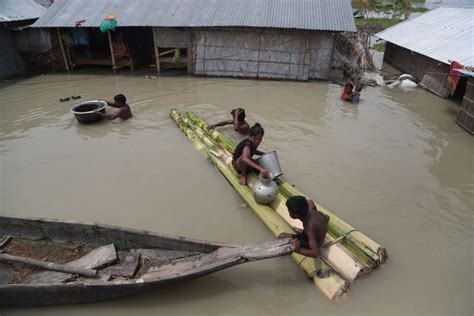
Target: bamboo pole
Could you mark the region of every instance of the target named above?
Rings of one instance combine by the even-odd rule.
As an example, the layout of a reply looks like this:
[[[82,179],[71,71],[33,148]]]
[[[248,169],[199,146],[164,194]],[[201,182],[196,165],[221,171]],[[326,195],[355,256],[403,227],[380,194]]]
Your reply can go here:
[[[70,72],[70,70],[68,62],[65,51],[62,39],[61,37],[59,28],[56,28],[57,33],[61,51],[62,53],[63,59],[67,72]]]
[[[113,72],[116,73],[117,67],[115,59],[113,46],[112,42],[111,31],[109,30],[107,30],[107,33],[109,45],[111,55],[112,65]]]
[[[330,234],[336,238],[344,235],[343,244],[357,257],[365,264],[369,266],[375,267],[385,262],[387,257],[386,249],[368,237],[363,234],[328,210],[316,203],[317,209],[330,217],[328,228]],[[235,147],[235,143],[215,130],[209,130],[207,122],[196,114],[187,111],[186,116],[198,126],[204,129],[208,135],[227,150],[232,153]],[[287,182],[279,180],[279,189],[287,198],[294,195],[304,195]]]
[[[332,247],[321,249],[321,257],[335,270],[348,281],[352,282],[359,277],[370,272],[371,268],[352,255],[340,245],[335,245]],[[238,177],[231,164],[232,158],[231,154],[218,146],[213,140],[209,138],[201,128],[194,126],[194,130],[197,136],[208,148],[212,148],[219,156],[229,169],[231,169],[236,177]],[[280,193],[279,192],[277,199],[270,205],[290,226],[302,229],[303,227],[301,221],[293,219],[289,216],[286,205],[287,198]],[[256,175],[250,174],[248,177],[248,186],[250,189],[257,179]],[[326,243],[329,243],[335,240],[329,235],[327,234]],[[185,118],[183,120],[186,124],[190,125],[192,124],[189,119]]]
[[[299,254],[293,253],[291,256],[298,265],[313,281],[318,288],[330,299],[339,298],[350,289],[350,283],[341,278],[337,273],[320,258],[315,259],[306,257]],[[283,232],[292,232],[291,227],[277,214],[269,207],[258,204],[254,200],[253,195],[249,187],[239,185],[238,178],[233,170],[227,167],[226,164],[214,155],[212,149],[208,149],[211,160],[249,206],[276,237]],[[181,119],[179,114],[176,110],[172,110],[169,115],[176,123],[182,131],[192,128],[188,124],[185,119]],[[203,138],[196,134],[195,142],[207,146],[202,142]],[[330,275],[324,276],[318,272],[327,271]]]
[[[48,262],[25,257],[16,256],[3,253],[4,254],[0,254],[0,262],[12,262],[26,264],[36,266],[46,270],[56,271],[68,273],[81,275],[89,277],[95,277],[97,273],[96,270],[80,268],[66,265],[57,264],[52,262]]]

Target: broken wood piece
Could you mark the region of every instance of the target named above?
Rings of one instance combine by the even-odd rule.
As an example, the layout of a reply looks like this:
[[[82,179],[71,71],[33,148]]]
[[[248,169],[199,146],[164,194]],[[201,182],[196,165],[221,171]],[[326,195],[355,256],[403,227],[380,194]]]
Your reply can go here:
[[[159,267],[151,267],[146,274],[141,277],[145,281],[161,279],[162,280],[185,276],[207,270],[219,270],[225,267],[250,261],[254,261],[277,257],[291,254],[295,250],[290,239],[278,239],[266,243],[251,245],[243,245],[232,247],[221,247],[210,253],[197,256],[180,259]]]
[[[117,261],[117,256],[114,244],[110,244],[105,246],[100,247],[92,251],[88,254],[78,259],[68,263],[69,266],[79,267],[83,268],[94,269],[99,269],[109,265]],[[32,276],[21,283],[30,284],[55,283],[61,283],[66,282],[74,278],[74,275],[66,273],[56,272],[51,272],[47,271]]]
[[[0,240],[0,248],[4,246],[12,237],[9,235],[5,235],[1,237]]]
[[[140,258],[140,254],[138,253],[123,252],[119,252],[119,263],[115,265],[109,267],[100,272],[108,275],[128,278],[132,278],[135,274],[137,270],[139,264]]]
[[[66,265],[58,264],[51,262],[43,261],[31,258],[23,257],[19,256],[11,255],[5,253],[0,255],[0,262],[10,262],[21,263],[36,266],[46,270],[56,271],[74,274],[91,277],[95,277],[97,272],[96,270],[88,269]]]
[[[168,50],[158,54],[160,55],[158,56],[163,56],[167,54],[173,53],[175,50],[176,49],[170,49],[172,50]]]

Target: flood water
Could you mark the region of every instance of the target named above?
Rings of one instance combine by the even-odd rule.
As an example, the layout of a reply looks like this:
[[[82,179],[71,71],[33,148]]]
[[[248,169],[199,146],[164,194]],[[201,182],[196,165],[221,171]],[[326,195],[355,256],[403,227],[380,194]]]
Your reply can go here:
[[[191,143],[168,117],[169,110],[194,111],[212,122],[228,118],[230,110],[235,106],[245,107],[249,122],[261,122],[266,133],[260,148],[265,151],[277,149],[287,181],[387,248],[390,258],[387,264],[366,278],[356,281],[347,297],[338,301],[328,301],[288,257],[246,264],[140,296],[93,304],[41,308],[3,309],[1,315],[269,315],[472,315],[473,309],[474,138],[455,123],[459,104],[437,97],[422,89],[403,92],[371,87],[364,90],[361,103],[356,106],[339,101],[340,86],[325,82],[282,82],[166,76],[147,81],[144,73],[109,75],[109,70],[70,74],[53,74],[0,83],[0,214],[68,219],[132,227],[168,234],[231,243],[259,242],[274,239],[271,234],[239,197],[218,171],[198,153]],[[118,93],[125,94],[135,116],[130,121],[79,125],[69,110],[75,101],[59,102],[60,97],[82,95],[81,101],[100,98],[107,99]],[[239,139],[230,126],[219,130],[235,139]]]

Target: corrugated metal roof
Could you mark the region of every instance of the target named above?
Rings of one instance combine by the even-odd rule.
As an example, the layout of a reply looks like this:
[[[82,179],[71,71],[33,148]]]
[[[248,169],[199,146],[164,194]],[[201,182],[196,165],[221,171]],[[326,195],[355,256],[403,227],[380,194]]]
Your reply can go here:
[[[25,20],[34,19],[38,18],[44,14],[47,10],[46,8],[37,3],[33,0],[0,0],[0,22],[11,22]]]
[[[109,13],[114,12],[117,16],[117,26],[192,27],[230,27],[235,26],[244,27],[285,28],[315,30],[342,31],[357,31],[352,13],[351,0],[56,0],[44,16],[35,23],[33,27],[75,27],[75,21],[84,20],[83,27],[98,27],[103,20]]]
[[[465,69],[453,69],[458,71],[462,74],[467,76],[474,77],[474,71],[470,71]]]
[[[444,63],[450,64],[449,60],[455,60],[466,66],[474,66],[474,9],[462,8],[439,8],[428,12],[413,20],[403,22],[390,28],[376,34],[375,36],[399,46],[429,57]]]

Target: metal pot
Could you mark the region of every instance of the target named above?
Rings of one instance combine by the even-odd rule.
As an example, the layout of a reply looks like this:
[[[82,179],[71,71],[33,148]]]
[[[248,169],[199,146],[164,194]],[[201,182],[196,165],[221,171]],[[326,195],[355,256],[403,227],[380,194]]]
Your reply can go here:
[[[93,101],[88,101],[80,103],[72,107],[71,111],[75,116],[78,122],[84,124],[88,124],[95,123],[100,121],[104,118],[95,112],[99,111],[103,113],[106,112],[105,108],[108,104],[104,101],[98,100],[91,100]]]
[[[259,176],[259,179],[253,184],[252,189],[253,195],[257,203],[265,204],[269,204],[274,201],[277,196],[278,190],[278,186],[275,181]]]
[[[258,164],[265,168],[266,169],[270,172],[270,179],[274,179],[282,175],[283,173],[281,169],[280,165],[276,151],[271,151],[261,156],[261,157],[256,160]]]

